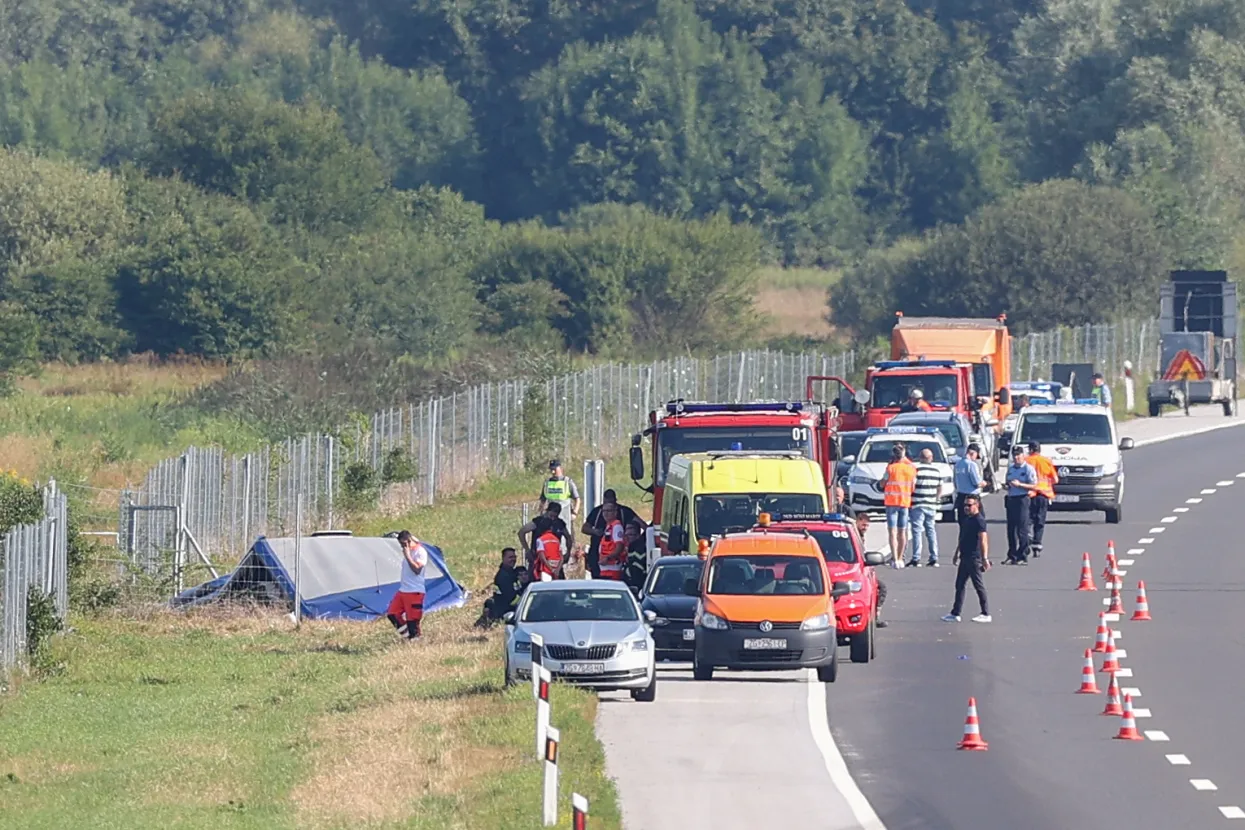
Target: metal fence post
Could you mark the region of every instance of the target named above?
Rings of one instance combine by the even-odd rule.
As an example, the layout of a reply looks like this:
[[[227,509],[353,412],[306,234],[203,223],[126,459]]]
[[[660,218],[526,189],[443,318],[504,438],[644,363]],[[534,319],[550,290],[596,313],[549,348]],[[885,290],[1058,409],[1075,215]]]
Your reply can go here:
[[[294,578],[294,620],[296,628],[301,627],[301,550],[303,506],[303,495],[300,491],[296,498],[295,519]]]

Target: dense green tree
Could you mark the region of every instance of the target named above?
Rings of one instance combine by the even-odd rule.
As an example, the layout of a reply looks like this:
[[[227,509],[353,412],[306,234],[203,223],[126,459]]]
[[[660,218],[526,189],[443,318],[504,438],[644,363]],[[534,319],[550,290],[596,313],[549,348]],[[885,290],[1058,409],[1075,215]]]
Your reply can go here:
[[[117,268],[116,255],[107,258],[87,260],[66,259],[21,273],[11,279],[3,292],[5,297],[19,304],[38,319],[37,351],[42,359],[69,362],[98,360],[125,353],[135,340],[124,327],[114,283]]]

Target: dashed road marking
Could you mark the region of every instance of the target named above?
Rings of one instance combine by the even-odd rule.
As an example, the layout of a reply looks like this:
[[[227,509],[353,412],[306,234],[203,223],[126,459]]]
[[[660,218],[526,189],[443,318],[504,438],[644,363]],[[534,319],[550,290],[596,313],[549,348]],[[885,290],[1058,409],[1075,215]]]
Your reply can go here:
[[[1135,687],[1123,687],[1120,694],[1129,695],[1134,698],[1140,698],[1142,695],[1141,691]]]
[[[1166,759],[1173,765],[1190,765],[1190,761],[1186,755],[1180,754],[1167,754]]]
[[[1147,537],[1145,538],[1139,539],[1139,544],[1147,545],[1154,543],[1155,539],[1152,537]]]
[[[1214,488],[1208,488],[1200,491],[1202,495],[1207,495],[1214,494],[1217,490]]]
[[[1127,651],[1123,649],[1116,649],[1116,655],[1117,659],[1122,659],[1127,657]]]
[[[1181,514],[1189,512],[1191,508],[1187,507],[1179,507],[1173,509],[1173,513]]]
[[[1129,678],[1133,677],[1133,672],[1131,668],[1126,667],[1122,667],[1115,673],[1117,677],[1124,678]]]
[[[1127,550],[1126,555],[1136,555],[1143,554],[1146,550],[1143,548],[1135,548]]]
[[[1234,480],[1224,480],[1216,483],[1216,487],[1223,487],[1230,486],[1234,484]]]
[[[1149,731],[1145,731],[1144,734],[1148,741],[1165,742],[1170,741],[1170,739],[1165,732],[1158,730],[1151,730]]]
[[[1116,574],[1121,577],[1127,575],[1128,571],[1124,569],[1117,568]],[[1122,583],[1117,582],[1116,584],[1122,589]]]
[[[1148,718],[1152,717],[1150,709],[1146,708],[1134,708],[1133,713],[1135,718]]]
[[[1241,472],[1236,475],[1237,478],[1245,478],[1245,472]]]
[[[1245,810],[1238,806],[1222,806],[1218,809],[1224,817],[1230,819],[1245,819]]]
[[[1104,615],[1104,621],[1111,622],[1119,621],[1121,616],[1119,613],[1108,613]],[[1109,603],[1109,597],[1108,599],[1108,605]]]
[[[1161,520],[1162,523],[1168,524],[1176,522],[1179,518],[1176,516],[1169,516],[1162,519]]]
[[[1131,566],[1135,563],[1135,559],[1121,559],[1118,564],[1121,566]]]
[[[1186,500],[1186,504],[1198,504],[1202,503],[1203,499],[1194,497],[1192,497]]]
[[[1168,528],[1159,526],[1150,529],[1146,532],[1153,534],[1159,534],[1163,533]]]
[[[1122,639],[1122,632],[1119,630],[1112,630],[1111,635],[1117,640]]]
[[[1213,791],[1218,789],[1216,785],[1209,779],[1190,779],[1190,782],[1195,789],[1199,791]]]

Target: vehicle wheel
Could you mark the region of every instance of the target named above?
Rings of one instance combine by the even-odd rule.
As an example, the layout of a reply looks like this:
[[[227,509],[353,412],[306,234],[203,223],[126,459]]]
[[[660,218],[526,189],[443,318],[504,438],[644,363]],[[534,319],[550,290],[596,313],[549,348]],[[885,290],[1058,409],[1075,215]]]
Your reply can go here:
[[[510,670],[508,656],[504,665],[504,686],[507,688],[511,687],[515,685],[515,681]]]
[[[657,679],[655,666],[652,680],[646,688],[632,691],[631,696],[634,701],[641,702],[654,702],[656,698],[657,688]]]
[[[1106,522],[1110,524],[1117,524],[1121,521],[1122,505],[1117,504],[1114,508],[1109,508],[1105,511],[1106,517]]]
[[[864,632],[852,636],[850,643],[850,660],[854,663],[868,663],[873,655],[874,625],[872,617]]]
[[[714,667],[710,666],[706,666],[702,664],[698,657],[698,652],[693,655],[693,676],[696,681],[707,681],[712,680],[714,672]]]
[[[819,682],[828,683],[834,683],[837,677],[837,654],[830,664],[817,668],[817,675]]]
[[[1149,404],[1149,413],[1150,417],[1159,417],[1161,413],[1161,404],[1152,400]]]

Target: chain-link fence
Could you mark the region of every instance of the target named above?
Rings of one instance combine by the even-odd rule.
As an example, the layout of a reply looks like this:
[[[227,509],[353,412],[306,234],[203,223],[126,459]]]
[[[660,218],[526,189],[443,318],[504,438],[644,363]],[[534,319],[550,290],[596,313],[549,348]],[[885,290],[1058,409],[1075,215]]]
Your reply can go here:
[[[626,450],[631,435],[643,428],[650,411],[671,399],[726,401],[803,399],[806,376],[820,374],[859,379],[868,361],[851,352],[835,355],[750,351],[704,359],[687,357],[645,364],[608,364],[541,382],[518,381],[483,385],[447,397],[375,413],[368,424],[353,424],[333,434],[305,435],[245,456],[231,456],[216,448],[194,448],[151,469],[142,487],[122,494],[118,532],[119,547],[134,565],[152,575],[211,558],[238,558],[256,536],[292,533],[298,492],[304,493],[306,522],[324,528],[332,526],[353,493],[398,481],[386,490],[387,505],[395,511],[465,489],[486,477],[503,474],[550,457],[608,457]],[[1089,362],[1112,378],[1120,376],[1124,360],[1131,360],[1136,375],[1155,370],[1157,358],[1157,322],[1128,321],[1032,334],[1012,341],[1014,379],[1049,378],[1052,362]]]
[[[14,527],[3,538],[0,549],[0,581],[3,589],[0,595],[0,676],[23,662],[27,652],[27,632],[28,604],[32,589],[52,599],[57,614],[63,617],[68,607],[67,554],[66,532],[67,518],[67,499],[52,481],[43,489],[44,517],[36,523]]]

